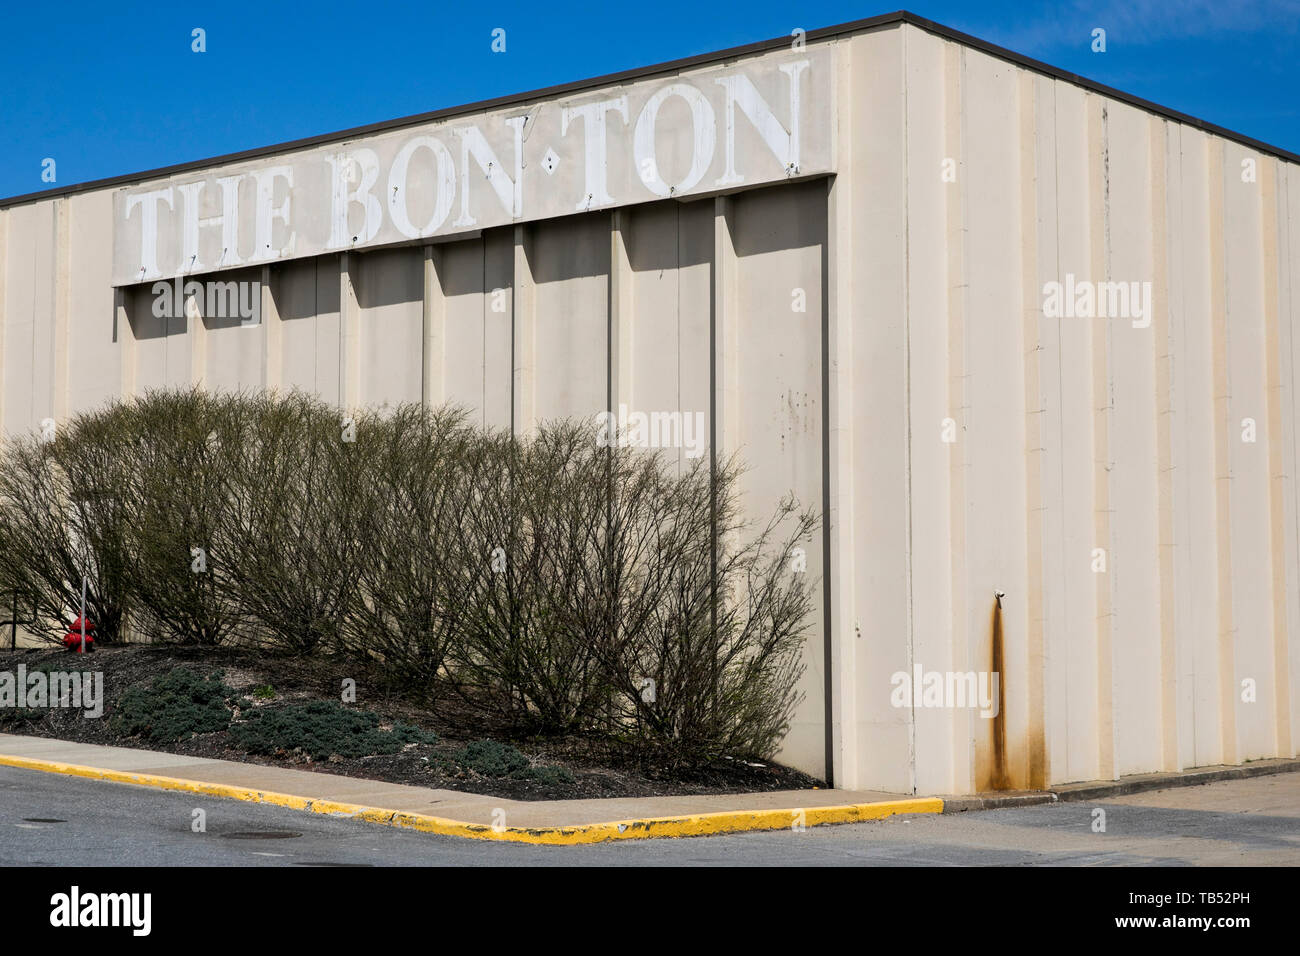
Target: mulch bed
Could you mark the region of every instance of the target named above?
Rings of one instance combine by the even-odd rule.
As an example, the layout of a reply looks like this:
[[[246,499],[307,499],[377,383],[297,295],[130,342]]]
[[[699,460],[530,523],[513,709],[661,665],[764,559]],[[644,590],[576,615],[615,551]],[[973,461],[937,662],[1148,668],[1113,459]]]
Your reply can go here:
[[[385,685],[382,673],[359,673],[355,664],[318,657],[280,658],[241,649],[184,648],[154,645],[103,647],[85,657],[57,649],[0,650],[0,672],[58,659],[58,670],[103,671],[106,702],[102,719],[86,719],[79,710],[51,709],[37,719],[22,719],[12,710],[0,709],[0,731],[95,744],[135,747],[209,758],[316,771],[403,784],[464,791],[522,800],[734,793],[813,788],[823,784],[804,773],[769,762],[722,758],[707,766],[685,770],[644,760],[631,761],[608,744],[583,738],[516,738],[455,704],[443,702],[434,713]],[[132,686],[148,683],[180,665],[205,673],[220,669],[226,684],[261,705],[316,699],[338,702],[343,678],[355,679],[357,705],[380,715],[385,722],[400,720],[439,734],[437,744],[411,744],[398,753],[315,761],[300,752],[263,756],[236,750],[227,731],[202,734],[176,744],[158,744],[116,734],[109,721],[116,701]],[[488,777],[460,767],[449,767],[445,758],[471,741],[486,738],[508,741],[538,764],[567,769],[573,782],[546,782]],[[271,685],[275,697],[257,698],[253,689]]]

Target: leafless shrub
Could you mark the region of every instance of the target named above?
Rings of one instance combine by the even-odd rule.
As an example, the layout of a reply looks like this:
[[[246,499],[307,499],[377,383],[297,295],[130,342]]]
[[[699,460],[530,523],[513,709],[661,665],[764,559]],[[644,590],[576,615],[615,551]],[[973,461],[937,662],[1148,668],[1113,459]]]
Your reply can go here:
[[[10,439],[0,456],[0,587],[35,603],[35,620],[26,627],[33,635],[56,642],[79,614],[83,574],[87,579],[86,614],[95,624],[100,642],[120,640],[127,599],[124,560],[126,535],[136,515],[129,493],[129,464],[117,449],[126,431],[123,407],[115,404],[101,410],[77,416],[51,439],[33,434]]]
[[[235,602],[264,646],[287,652],[334,651],[341,646],[343,628],[355,602],[363,545],[372,536],[363,491],[370,465],[355,439],[379,428],[377,415],[368,412],[346,417],[313,397],[293,392],[286,396],[259,396],[240,399],[241,435],[225,462],[228,503],[217,534],[222,553],[236,557],[225,569]]]
[[[124,563],[128,570],[126,577],[137,627],[151,639],[201,645],[220,645],[238,632],[242,617],[231,586],[230,573],[243,558],[222,544],[219,536],[230,500],[228,489],[229,460],[241,444],[241,399],[219,397],[195,390],[149,392],[125,408],[125,434],[114,448],[131,466],[130,492],[135,516],[126,539]]]
[[[464,424],[464,413],[454,407],[428,412],[417,405],[404,405],[358,432],[355,451],[366,465],[359,506],[365,525],[359,534],[358,593],[351,612],[343,622],[346,652],[365,659],[379,660],[393,677],[428,699],[432,698],[465,603],[454,587],[458,577],[450,567],[470,489],[474,488],[476,471],[486,460],[483,443]]]
[[[457,408],[427,411],[415,405],[343,418],[334,408],[301,393],[215,396],[194,390],[155,393],[72,420],[53,442],[31,437],[11,441],[0,456],[0,586],[38,593],[39,632],[57,638],[78,603],[81,573],[90,575],[89,609],[104,638],[116,634],[126,613],[152,638],[211,645],[239,637],[287,653],[338,653],[378,664],[400,685],[432,704],[449,690],[476,712],[530,733],[596,735],[663,763],[694,764],[725,755],[769,757],[788,728],[803,667],[803,647],[815,601],[812,582],[790,565],[792,548],[811,539],[819,519],[788,498],[757,525],[743,517],[739,461],[678,463],[648,452],[605,446],[587,423],[553,422],[527,437],[470,428]]]
[[[471,701],[500,718],[542,733],[596,732],[622,739],[632,750],[685,764],[725,754],[769,756],[788,727],[803,669],[802,650],[815,595],[804,575],[791,572],[788,557],[796,542],[809,539],[819,521],[789,498],[758,529],[741,517],[738,462],[723,463],[713,480],[707,463],[696,463],[680,476],[659,455],[599,446],[587,426],[559,422],[542,428],[532,440],[496,435],[488,456],[497,463],[481,470],[464,517],[460,551],[451,566],[462,578],[448,599],[465,601],[453,646],[453,670]]]
[[[452,649],[455,676],[470,701],[519,726],[545,733],[563,733],[585,728],[601,705],[605,688],[596,659],[595,638],[569,607],[591,600],[582,575],[587,566],[602,560],[592,531],[606,520],[602,502],[606,487],[603,457],[584,425],[544,426],[531,441],[503,433],[481,438],[481,460],[463,512],[461,537],[452,542],[454,581],[447,600],[460,603]]]
[[[622,496],[639,504],[617,522],[612,563],[620,568],[619,611],[622,638],[608,645],[619,657],[605,665],[618,692],[611,734],[622,735],[635,750],[669,762],[695,763],[722,755],[770,756],[783,736],[799,698],[796,688],[803,671],[802,649],[814,604],[813,586],[802,573],[793,573],[788,558],[796,542],[807,540],[819,524],[812,511],[800,511],[792,497],[781,502],[766,524],[756,527],[741,516],[738,461],[721,462],[712,481],[707,461],[694,464],[678,478],[661,475],[653,494]]]

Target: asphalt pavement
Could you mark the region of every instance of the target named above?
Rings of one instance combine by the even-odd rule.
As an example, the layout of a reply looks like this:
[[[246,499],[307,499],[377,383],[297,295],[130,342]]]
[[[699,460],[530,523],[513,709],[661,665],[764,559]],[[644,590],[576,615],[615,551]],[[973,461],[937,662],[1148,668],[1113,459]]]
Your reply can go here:
[[[440,836],[288,809],[0,766],[0,865],[79,866],[494,866],[815,865],[819,866],[1034,865],[1101,866],[1300,865],[1300,773],[1277,774],[1096,801],[960,813],[898,816],[876,822],[680,839],[655,839],[570,847],[533,846]]]

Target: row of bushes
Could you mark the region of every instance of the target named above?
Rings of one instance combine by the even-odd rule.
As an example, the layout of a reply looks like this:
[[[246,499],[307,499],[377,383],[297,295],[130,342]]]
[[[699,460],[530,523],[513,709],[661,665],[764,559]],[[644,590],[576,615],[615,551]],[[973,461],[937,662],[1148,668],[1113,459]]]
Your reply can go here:
[[[0,586],[35,599],[34,633],[56,640],[76,614],[83,573],[89,577],[88,609],[103,642],[138,633],[152,640],[198,645],[252,644],[274,652],[327,654],[376,665],[431,704],[450,696],[521,731],[549,734],[597,733],[688,762],[719,753],[769,755],[788,726],[813,599],[810,583],[786,558],[816,527],[816,517],[787,499],[761,526],[742,521],[735,462],[684,461],[600,442],[594,426],[567,421],[546,425],[530,438],[471,427],[459,409],[364,411],[342,420],[336,410],[303,393],[216,395],[196,390],[157,392],[74,418],[55,433],[10,440],[0,455]]]

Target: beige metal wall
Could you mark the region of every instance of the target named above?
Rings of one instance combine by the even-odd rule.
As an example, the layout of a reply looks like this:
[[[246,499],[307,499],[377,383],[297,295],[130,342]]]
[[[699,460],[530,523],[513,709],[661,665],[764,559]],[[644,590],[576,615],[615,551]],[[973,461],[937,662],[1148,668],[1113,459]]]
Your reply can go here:
[[[810,506],[821,508],[821,384],[822,286],[827,186],[821,179],[714,199],[671,201],[487,230],[474,239],[312,258],[224,274],[222,280],[259,280],[264,288],[262,323],[245,327],[236,319],[161,319],[154,316],[151,283],[128,287],[115,298],[106,276],[72,289],[78,300],[59,308],[53,300],[84,251],[65,234],[60,246],[54,233],[67,202],[37,203],[3,213],[17,241],[6,257],[4,419],[10,433],[132,391],[197,383],[216,389],[276,387],[308,389],[341,406],[456,402],[484,426],[526,430],[536,422],[567,416],[589,419],[608,409],[701,415],[705,427],[695,453],[708,453],[716,413],[723,452],[737,451],[754,466],[745,479],[746,505],[759,521],[791,490]],[[812,618],[801,706],[785,746],[784,757],[816,774],[825,773],[821,614]],[[73,198],[78,233],[105,235],[110,206],[96,195]],[[805,543],[808,575],[820,579],[823,549],[819,536]],[[60,387],[53,371],[55,362],[76,362],[75,388]],[[714,373],[710,338],[713,325],[724,344]],[[32,236],[45,259],[34,263],[23,251]],[[57,331],[74,315],[80,323],[73,334]],[[805,290],[800,312],[792,308],[793,289]],[[693,451],[685,447],[665,452],[682,460]]]
[[[1300,261],[1293,236],[1300,211],[1300,169],[1289,163],[908,26],[846,40],[841,51],[838,170],[831,201],[831,478],[833,572],[838,782],[924,792],[969,792],[999,785],[1020,787],[1295,754],[1300,730],[1295,452],[1294,324]],[[966,710],[891,707],[886,691],[890,673],[998,669],[1007,694],[1001,727]],[[1069,275],[1088,281],[1149,281],[1155,302],[1148,327],[1124,318],[1048,318],[1043,285]],[[1003,591],[1003,656],[995,661],[993,614],[996,591]],[[1242,440],[1247,418],[1256,422],[1256,441]],[[1255,161],[1255,182],[1242,181],[1246,159]],[[943,421],[951,418],[957,440],[943,441]],[[955,181],[944,181],[944,160],[955,160]]]
[[[702,412],[719,451],[739,450],[751,466],[744,491],[756,517],[787,491],[828,510],[828,530],[805,548],[825,606],[811,623],[802,703],[781,757],[819,775],[830,752],[836,785],[937,793],[1031,786],[1296,753],[1300,732],[1300,558],[1296,483],[1295,288],[1300,287],[1300,173],[1295,165],[904,24],[819,43],[834,49],[834,175],[685,201],[667,200],[496,228],[440,242],[292,260],[221,276],[261,280],[263,322],[156,320],[149,285],[112,289],[112,189],[0,209],[0,421],[9,433],[154,385],[303,386],[340,405],[459,401],[485,425],[525,429],[541,419],[619,409]],[[999,719],[983,719],[972,708],[894,706],[892,676],[924,672],[998,671],[1006,699]],[[1124,318],[1047,318],[1043,285],[1076,280],[1151,282],[1154,307],[1145,327]],[[995,591],[1003,591],[1000,653],[995,653]],[[1256,441],[1243,441],[1243,418],[1255,421]],[[1242,182],[1244,159],[1255,160],[1255,181]]]

